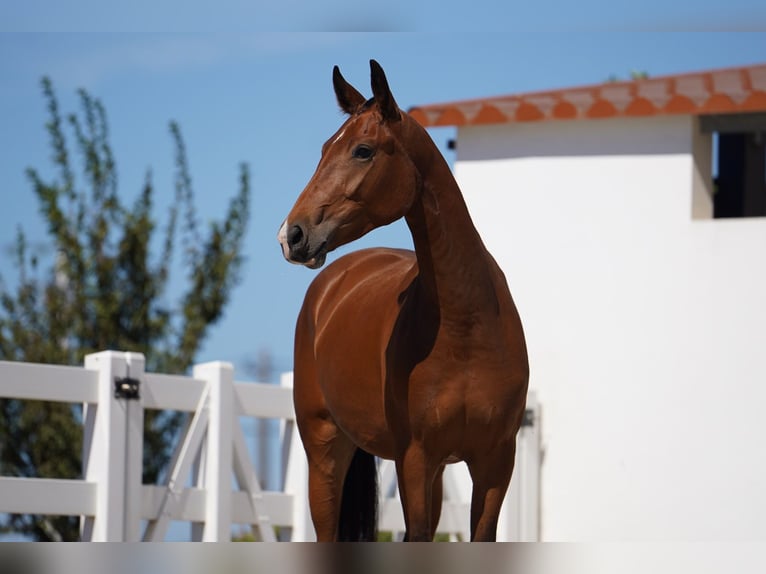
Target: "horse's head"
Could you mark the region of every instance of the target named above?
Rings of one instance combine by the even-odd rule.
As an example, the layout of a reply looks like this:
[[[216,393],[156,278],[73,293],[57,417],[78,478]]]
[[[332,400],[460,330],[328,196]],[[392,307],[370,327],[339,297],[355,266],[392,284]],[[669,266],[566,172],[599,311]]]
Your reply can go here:
[[[343,78],[337,66],[333,69],[333,83],[339,106],[349,117],[336,133],[323,145],[321,158],[316,170],[279,230],[278,237],[285,259],[312,268],[321,268],[328,252],[360,237],[375,228],[389,224],[405,215],[415,199],[419,178],[413,162],[401,146],[399,136],[406,118],[395,102],[382,69],[373,59],[370,63],[373,99],[367,100]]]

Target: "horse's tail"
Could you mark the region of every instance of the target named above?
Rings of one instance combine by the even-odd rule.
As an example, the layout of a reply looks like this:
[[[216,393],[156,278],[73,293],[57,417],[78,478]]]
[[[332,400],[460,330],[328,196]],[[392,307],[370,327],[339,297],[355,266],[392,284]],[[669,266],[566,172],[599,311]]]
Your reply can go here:
[[[375,541],[377,537],[377,520],[378,500],[377,467],[373,456],[360,448],[357,448],[345,478],[341,503],[338,533],[338,541]]]

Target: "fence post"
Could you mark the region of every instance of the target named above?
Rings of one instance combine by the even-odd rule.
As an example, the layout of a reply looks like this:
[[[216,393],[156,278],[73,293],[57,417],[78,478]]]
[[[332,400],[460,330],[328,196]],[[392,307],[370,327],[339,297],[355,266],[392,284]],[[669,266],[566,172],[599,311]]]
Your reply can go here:
[[[84,404],[83,412],[84,428],[83,463],[83,475],[86,481],[97,483],[95,516],[81,519],[81,535],[83,540],[112,542],[138,539],[140,524],[141,464],[143,433],[143,410],[139,401],[133,399],[116,397],[116,382],[118,378],[124,380],[128,378],[140,380],[143,375],[144,358],[142,354],[105,351],[85,356],[85,369],[98,371],[98,404]]]
[[[539,525],[540,470],[541,459],[540,428],[540,406],[533,391],[529,391],[527,399],[525,421],[517,436],[515,464],[512,480],[505,498],[498,525],[498,541],[511,542],[532,542],[539,541],[540,532]]]
[[[145,359],[143,354],[132,352],[125,353],[126,369],[132,379],[139,381],[139,393],[137,397],[130,399],[119,399],[125,405],[127,418],[126,431],[125,482],[125,517],[123,541],[128,542],[141,542],[141,521],[143,470],[143,435],[144,429],[143,386],[145,367]]]
[[[317,540],[310,514],[310,509],[308,499],[308,471],[306,458],[296,425],[291,432],[283,432],[283,440],[288,441],[289,447],[284,482],[284,492],[293,496],[292,542],[308,542]],[[284,387],[293,388],[293,372],[282,374],[280,384]]]
[[[205,513],[205,522],[201,540],[212,542],[223,541],[228,542],[231,538],[231,504],[233,449],[232,425],[237,422],[233,406],[233,393],[234,373],[232,364],[216,361],[193,366],[193,378],[205,380],[209,386],[209,415],[204,462],[204,482],[206,494]]]
[[[541,439],[542,435],[541,416],[541,406],[534,391],[530,391],[528,396],[527,405],[531,418],[529,426],[525,427],[525,439],[520,455],[523,459],[525,468],[523,488],[524,496],[520,502],[521,508],[521,518],[520,537],[521,541],[534,542],[540,541],[541,532],[540,527],[540,489],[542,453]]]

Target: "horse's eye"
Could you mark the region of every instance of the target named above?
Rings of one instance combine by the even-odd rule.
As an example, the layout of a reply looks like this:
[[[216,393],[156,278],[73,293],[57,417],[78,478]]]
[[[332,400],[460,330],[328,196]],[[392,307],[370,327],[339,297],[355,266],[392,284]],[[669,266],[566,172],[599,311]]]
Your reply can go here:
[[[353,150],[352,155],[355,159],[366,160],[372,158],[374,152],[372,148],[363,144],[359,145]]]

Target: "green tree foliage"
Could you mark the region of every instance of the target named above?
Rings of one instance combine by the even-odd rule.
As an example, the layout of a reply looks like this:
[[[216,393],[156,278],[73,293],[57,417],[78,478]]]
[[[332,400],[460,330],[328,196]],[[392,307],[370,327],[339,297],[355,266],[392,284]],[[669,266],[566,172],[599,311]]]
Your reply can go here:
[[[637,81],[642,80],[649,79],[650,75],[647,71],[634,69],[629,72],[629,81]],[[612,83],[628,81],[616,74],[610,74],[606,81]]]
[[[240,165],[239,190],[230,201],[225,217],[202,231],[198,225],[185,147],[178,124],[169,124],[176,164],[174,197],[162,231],[152,214],[154,193],[149,171],[135,203],[125,206],[118,193],[117,169],[110,145],[106,114],[102,103],[83,90],[79,91],[80,110],[63,120],[51,82],[46,78],[41,82],[50,120],[46,123],[54,169],[52,179],[46,179],[35,168],[26,170],[47,227],[52,256],[45,267],[30,249],[22,229],[17,230],[15,253],[18,279],[11,288],[0,278],[0,360],[82,365],[85,354],[110,349],[145,353],[147,370],[178,374],[188,370],[210,327],[221,318],[238,278],[242,262],[241,248],[249,213],[249,171],[246,164]],[[81,476],[82,433],[80,408],[58,403],[0,399],[0,474],[7,476],[74,478]],[[183,421],[179,413],[146,411],[144,482],[155,482],[170,456],[170,442]],[[0,530],[19,532],[41,540],[76,540],[80,533],[76,517],[0,516]],[[185,276],[179,298],[169,302],[168,286],[173,258],[179,239]],[[81,174],[75,175],[77,159],[81,161]],[[74,157],[67,138],[73,138]]]

